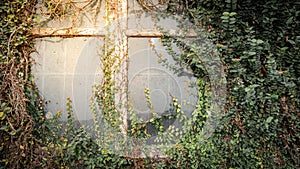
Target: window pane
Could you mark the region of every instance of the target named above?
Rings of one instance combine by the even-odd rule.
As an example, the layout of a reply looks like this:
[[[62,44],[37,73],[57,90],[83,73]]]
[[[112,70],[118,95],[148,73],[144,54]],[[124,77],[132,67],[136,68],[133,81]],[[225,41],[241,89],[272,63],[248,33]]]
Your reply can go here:
[[[66,98],[70,98],[73,100],[74,110],[78,119],[86,119],[91,117],[89,106],[89,102],[92,92],[92,85],[97,82],[99,82],[100,76],[100,59],[99,54],[101,50],[101,46],[103,45],[103,38],[94,38],[80,37],[68,38],[49,37],[43,38],[36,39],[35,45],[38,52],[31,55],[37,61],[33,68],[33,75],[34,73],[36,83],[47,104],[46,105],[47,110],[53,113],[57,112],[59,110],[65,110],[66,104]],[[66,117],[66,114],[62,115]]]
[[[173,107],[172,97],[177,98],[182,106],[182,110],[189,116],[194,109],[197,101],[197,90],[195,86],[191,88],[191,84],[197,82],[191,71],[185,69],[175,73],[175,69],[170,68],[162,63],[159,63],[160,60],[166,60],[168,65],[176,66],[176,62],[174,61],[173,57],[168,54],[160,44],[160,39],[156,38],[130,38],[128,43],[129,45],[129,68],[128,72],[129,88],[129,99],[134,109],[135,113],[146,121],[151,117],[150,109],[147,105],[147,100],[144,92],[145,88],[149,88],[150,92],[150,96],[154,111],[160,115],[175,114]],[[154,43],[156,54],[150,46],[149,40],[153,45]],[[188,105],[184,105],[184,103],[189,103]],[[158,52],[161,56],[156,55]],[[167,120],[165,123],[169,123]]]

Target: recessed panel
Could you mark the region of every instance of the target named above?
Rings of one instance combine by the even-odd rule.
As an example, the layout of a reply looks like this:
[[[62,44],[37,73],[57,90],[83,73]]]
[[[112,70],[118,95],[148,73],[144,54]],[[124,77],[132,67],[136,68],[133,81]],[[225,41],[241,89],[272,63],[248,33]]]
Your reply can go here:
[[[182,110],[189,116],[195,108],[197,100],[197,91],[196,87],[191,87],[190,83],[195,83],[196,79],[191,71],[182,68],[183,73],[171,68],[171,65],[176,67],[176,63],[172,56],[169,54],[161,44],[159,38],[129,38],[129,67],[128,71],[129,89],[129,99],[135,113],[146,121],[151,117],[151,111],[146,98],[145,89],[148,88],[150,95],[150,100],[152,105],[152,109],[159,115],[166,115],[171,113],[175,113],[173,109],[173,103],[172,98],[176,98],[182,106]],[[156,46],[154,50],[149,44]],[[190,102],[192,104],[185,105],[186,102]],[[164,63],[160,62],[162,60],[167,60]]]
[[[47,111],[54,113],[60,110],[66,111],[66,101],[69,97],[73,102],[73,109],[75,114],[79,120],[87,120],[92,117],[89,105],[91,95],[92,97],[93,84],[97,83],[101,80],[100,67],[100,57],[103,45],[103,38],[91,38],[83,37],[65,38],[49,37],[47,38],[42,38],[36,39],[35,45],[38,52],[32,54],[32,58],[35,59],[35,63],[33,67],[33,73],[35,77],[35,80],[41,94],[46,102],[46,107]],[[63,116],[65,119],[65,112]]]

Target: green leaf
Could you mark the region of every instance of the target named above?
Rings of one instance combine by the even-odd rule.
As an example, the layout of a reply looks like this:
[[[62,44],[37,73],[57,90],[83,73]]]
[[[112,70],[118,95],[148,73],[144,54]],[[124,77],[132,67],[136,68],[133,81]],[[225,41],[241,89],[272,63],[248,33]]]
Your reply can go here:
[[[271,98],[276,99],[278,99],[278,95],[277,94],[273,94],[272,93]]]
[[[254,84],[249,86],[252,88],[255,88],[261,86],[257,84]]]
[[[229,17],[230,15],[231,17],[237,15],[237,13],[236,12],[233,12],[229,13]]]
[[[0,129],[1,130],[3,131],[4,130],[10,127],[8,126],[1,126]]]
[[[228,12],[223,12],[223,16],[229,16],[231,14]]]
[[[287,25],[291,24],[293,22],[293,18],[295,17],[291,16],[286,22]]]
[[[258,39],[257,42],[257,44],[262,44],[264,41],[260,39]]]
[[[289,40],[287,41],[293,45],[297,44],[294,42],[296,41],[291,40]]]
[[[256,55],[256,52],[250,51],[252,52],[248,52],[248,53],[250,56],[255,55]]]
[[[273,117],[271,116],[267,118],[266,123],[270,123],[273,119]]]
[[[221,16],[221,19],[224,20],[228,20],[230,18],[227,16]]]

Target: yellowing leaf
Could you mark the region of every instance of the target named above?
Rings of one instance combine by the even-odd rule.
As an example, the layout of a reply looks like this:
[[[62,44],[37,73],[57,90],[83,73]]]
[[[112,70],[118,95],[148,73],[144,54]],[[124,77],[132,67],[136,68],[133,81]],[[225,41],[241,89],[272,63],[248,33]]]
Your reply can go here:
[[[5,116],[4,112],[0,112],[0,118],[2,121],[5,117]]]
[[[223,44],[218,43],[217,46],[219,47],[223,47]]]

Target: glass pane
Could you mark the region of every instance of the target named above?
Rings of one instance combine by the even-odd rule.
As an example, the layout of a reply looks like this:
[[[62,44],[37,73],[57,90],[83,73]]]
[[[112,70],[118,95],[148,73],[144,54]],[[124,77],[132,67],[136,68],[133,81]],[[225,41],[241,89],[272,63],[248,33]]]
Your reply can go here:
[[[33,75],[34,73],[36,83],[47,104],[46,105],[47,111],[54,113],[60,110],[65,110],[66,104],[66,98],[71,98],[73,101],[74,110],[76,115],[79,120],[85,120],[92,117],[89,107],[90,98],[92,93],[92,85],[98,82],[101,76],[99,67],[100,63],[100,59],[99,54],[103,45],[103,38],[94,38],[80,37],[68,38],[49,37],[43,38],[36,39],[35,46],[38,52],[31,55],[35,60],[36,63],[33,68]]]
[[[171,65],[176,66],[176,63],[171,55],[169,55],[160,43],[160,39],[156,38],[129,38],[129,67],[128,71],[129,89],[129,99],[135,113],[145,121],[152,118],[145,94],[145,88],[149,88],[150,92],[150,99],[153,106],[153,110],[159,115],[163,116],[176,113],[173,107],[172,97],[177,98],[182,107],[182,109],[189,118],[190,115],[195,107],[197,100],[197,90],[195,86],[191,88],[191,84],[195,84],[196,80],[191,71],[184,69],[178,72],[170,67]],[[150,44],[156,45],[154,51],[150,46]],[[175,121],[169,121],[167,119],[164,123],[172,123]],[[159,62],[165,60],[168,65]]]

